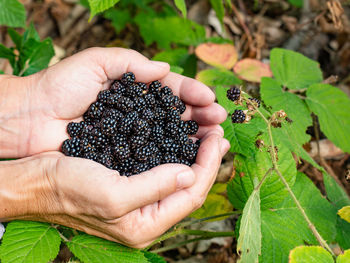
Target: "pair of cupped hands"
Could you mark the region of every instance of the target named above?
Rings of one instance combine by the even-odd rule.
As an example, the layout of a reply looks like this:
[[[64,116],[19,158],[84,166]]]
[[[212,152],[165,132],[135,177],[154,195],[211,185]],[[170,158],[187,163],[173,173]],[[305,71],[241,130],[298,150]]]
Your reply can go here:
[[[223,129],[218,125],[226,119],[226,112],[221,106],[215,103],[215,95],[208,87],[193,79],[169,72],[169,65],[162,62],[151,61],[135,51],[117,48],[91,48],[70,57],[45,70],[27,77],[1,76],[0,82],[0,158],[15,158],[26,157],[19,160],[0,162],[0,222],[16,219],[34,220],[64,225],[113,241],[137,248],[142,248],[148,245],[164,232],[202,205],[215,179],[223,156],[229,148],[229,142],[223,138]],[[137,81],[148,83],[159,79],[163,85],[168,85],[186,104],[187,109],[181,118],[196,120],[200,126],[196,137],[201,138],[201,145],[195,163],[191,167],[179,164],[163,164],[143,173],[129,177],[119,176],[118,172],[86,159],[67,157],[59,152],[62,142],[69,137],[66,132],[67,124],[72,121],[80,121],[82,115],[96,98],[99,91],[109,88],[112,80],[120,78],[122,74],[130,71],[134,73]]]

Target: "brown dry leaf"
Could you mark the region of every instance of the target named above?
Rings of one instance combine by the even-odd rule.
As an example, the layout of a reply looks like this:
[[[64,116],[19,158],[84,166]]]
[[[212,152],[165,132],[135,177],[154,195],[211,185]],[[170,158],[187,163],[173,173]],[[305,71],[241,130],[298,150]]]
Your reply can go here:
[[[344,13],[344,10],[341,4],[338,0],[332,0],[327,2],[327,6],[331,14],[332,20],[334,24],[336,29],[340,31],[343,31],[343,26],[342,22],[341,17]]]
[[[231,69],[235,64],[237,62],[238,56],[237,52],[235,48],[232,44],[222,44],[208,43],[204,43],[200,45],[195,49],[195,53],[197,56],[199,58],[208,64],[214,66],[219,67],[223,67],[227,69]]]
[[[254,59],[247,58],[241,60],[237,62],[233,69],[233,70],[238,76],[240,78],[248,81],[261,83],[260,82],[262,77],[272,77],[272,73],[270,69],[269,65],[265,64],[258,60]]]

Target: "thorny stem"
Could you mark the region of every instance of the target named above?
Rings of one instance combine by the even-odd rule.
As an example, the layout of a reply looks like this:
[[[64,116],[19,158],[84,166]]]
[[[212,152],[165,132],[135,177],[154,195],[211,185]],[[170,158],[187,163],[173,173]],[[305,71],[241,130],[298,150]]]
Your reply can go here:
[[[273,139],[271,126],[271,122],[266,119],[265,117],[254,104],[255,103],[251,103],[259,115],[263,118],[267,125],[268,133],[270,141],[271,147],[270,153],[273,166],[273,170],[277,173],[280,179],[285,186],[287,190],[291,196],[297,207],[308,224],[309,229],[311,230],[313,234],[316,238],[320,245],[331,253],[334,258],[335,256],[332,250],[327,243],[322,237],[314,225],[308,217],[305,211],[301,205],[299,201],[294,194],[288,183],[284,177],[279,170],[276,156],[275,147]],[[246,102],[248,101],[245,98]]]
[[[60,225],[51,224],[52,227],[56,229],[59,235],[63,241],[67,243],[68,241],[69,243],[69,239],[63,235],[64,234],[60,232],[58,228],[59,226]]]

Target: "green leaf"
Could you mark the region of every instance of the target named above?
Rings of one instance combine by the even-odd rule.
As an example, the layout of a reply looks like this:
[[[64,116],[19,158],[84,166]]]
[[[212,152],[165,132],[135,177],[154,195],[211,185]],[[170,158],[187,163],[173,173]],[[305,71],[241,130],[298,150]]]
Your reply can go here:
[[[141,251],[147,259],[149,263],[166,263],[165,259],[158,255],[147,251]]]
[[[4,71],[0,70],[0,74],[4,74]]]
[[[145,256],[140,250],[128,248],[122,245],[93,236],[85,234],[75,236],[71,241],[67,242],[67,245],[74,255],[84,262],[95,263],[108,263],[112,262],[119,263],[144,263],[149,262]]]
[[[121,0],[88,0],[91,11],[90,20],[98,13],[102,12],[112,7],[120,1]]]
[[[322,73],[318,63],[306,57],[299,53],[289,50],[277,48],[273,48],[271,52],[270,59],[270,66],[274,76],[278,82],[282,85],[291,89],[301,89],[306,88],[312,84],[322,82]]]
[[[236,176],[229,182],[227,192],[228,190],[228,198],[235,208],[242,209],[248,199],[254,188],[254,178],[262,179],[266,173],[272,166],[270,155],[265,148],[256,152],[254,156],[248,157],[244,157],[240,155],[235,156],[234,165],[236,169]],[[261,187],[260,191],[261,209],[263,210],[271,208],[280,203],[288,194],[283,184],[276,173],[270,173],[265,182]],[[278,156],[279,157],[278,164],[281,172],[290,185],[293,185],[296,177],[296,171],[295,162],[291,153],[286,147],[279,149]]]
[[[326,173],[323,173],[323,179],[327,195],[327,197],[335,207],[338,210],[344,206],[350,205],[350,199],[345,191],[331,176]],[[336,226],[337,231],[336,240],[343,249],[347,249],[350,248],[350,224],[344,220],[337,216],[337,228]]]
[[[349,263],[350,261],[350,250],[346,250],[345,252],[344,250],[344,253],[338,256],[336,260],[336,263]]]
[[[183,66],[189,55],[188,52],[188,50],[184,48],[178,48],[176,49],[172,49],[164,51],[161,52],[156,54],[152,59],[153,60],[166,62],[170,64],[171,65]]]
[[[260,206],[260,188],[253,191],[249,198],[244,207],[240,225],[239,233],[239,237],[237,241],[237,252],[240,258],[237,262],[249,262],[253,263],[258,262],[258,258],[261,253],[261,229]]]
[[[229,201],[227,199],[224,194],[226,192],[227,184],[217,183],[215,184],[214,184],[209,193],[202,207],[191,214],[190,216],[198,219],[206,217],[215,216],[215,215],[227,213],[233,210],[233,208]],[[219,220],[221,219],[216,219]]]
[[[7,59],[11,62],[15,61],[16,56],[15,55],[12,50],[8,48],[1,44],[0,45],[0,58],[4,58]]]
[[[221,23],[222,24],[223,24],[223,20],[225,13],[225,11],[224,7],[223,0],[210,0],[211,5],[215,11],[216,13],[217,18],[218,18]]]
[[[13,42],[14,42],[17,49],[18,49],[19,51],[22,46],[22,39],[23,39],[21,35],[16,31],[12,28],[8,28],[7,31]]]
[[[0,25],[6,25],[10,27],[24,27],[25,25],[26,16],[26,12],[24,7],[19,1],[15,0],[0,0]]]
[[[259,263],[273,263],[288,262],[289,251],[298,246],[308,244],[313,245],[318,245],[317,241],[308,227],[307,223],[298,209],[290,196],[287,196],[283,202],[271,209],[265,210],[261,212],[262,224],[262,253]],[[321,194],[314,184],[303,173],[298,173],[295,183],[292,190],[306,213],[321,235],[328,243],[335,239],[336,228],[336,210]]]
[[[350,153],[350,142],[349,138],[350,130],[350,100],[345,93],[338,89],[327,84],[313,84],[307,91],[307,97],[306,101],[311,111],[317,115],[320,123],[320,128],[329,139],[338,147],[346,152]]]
[[[150,45],[154,42],[156,42],[160,48],[169,49],[172,42],[173,43],[187,45],[197,45],[205,40],[205,31],[204,27],[190,20],[186,19],[176,16],[158,17],[154,17],[147,13],[139,13],[134,20],[139,27],[140,33],[144,40],[146,45]]]
[[[176,6],[181,12],[184,18],[186,18],[187,14],[187,10],[185,0],[174,0],[174,2]]]
[[[213,86],[213,87],[218,85],[227,86],[238,85],[242,83],[242,81],[231,71],[225,69],[213,68],[211,69],[203,70],[198,73],[196,77],[196,79],[202,82],[208,86]]]
[[[263,77],[261,84],[261,90],[260,90],[262,98],[265,104],[272,107],[272,111],[278,111],[282,109],[286,112],[289,118],[293,120],[292,124],[286,123],[284,126],[285,132],[282,134],[287,135],[280,138],[282,139],[289,140],[290,144],[291,143],[302,145],[310,140],[310,136],[306,134],[307,127],[312,125],[312,119],[310,115],[309,111],[304,101],[303,101],[296,95],[282,90],[282,88],[276,80],[269,78]],[[297,149],[295,146],[291,148]],[[300,154],[297,151],[296,154]]]
[[[303,6],[303,0],[288,0],[289,3],[296,7],[300,7],[299,8]]]
[[[45,68],[47,68],[49,63],[51,59],[55,54],[53,46],[52,41],[49,37],[43,41],[38,46],[33,52],[28,59],[28,66],[22,76],[25,76],[33,74]]]
[[[170,65],[170,71],[178,74],[182,74],[184,71],[184,69],[182,67]]]
[[[0,258],[2,263],[31,263],[33,262],[38,263],[46,263],[56,257],[58,253],[61,240],[58,231],[49,224],[37,222],[25,221],[14,221],[7,224],[6,231],[3,237],[2,244],[0,248]]]
[[[116,9],[113,8],[108,10],[103,14],[105,18],[110,19],[115,30],[118,34],[124,29],[127,23],[131,21],[131,16],[129,11],[128,10]]]
[[[350,206],[345,206],[339,210],[338,213],[339,216],[346,221],[350,223]]]
[[[332,255],[327,251],[323,248],[319,246],[301,246],[294,248],[290,253],[289,259],[289,263],[334,263]]]

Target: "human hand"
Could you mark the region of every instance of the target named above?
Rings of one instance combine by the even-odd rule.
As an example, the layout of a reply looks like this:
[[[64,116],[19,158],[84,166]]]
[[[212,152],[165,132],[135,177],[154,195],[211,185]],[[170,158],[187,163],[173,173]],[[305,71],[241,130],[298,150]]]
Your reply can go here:
[[[186,103],[187,109],[183,115],[183,119],[193,119],[202,127],[217,125],[225,120],[226,112],[222,107],[214,103],[215,97],[208,87],[195,80],[173,73],[169,72],[169,64],[151,61],[135,51],[118,48],[91,48],[70,57],[47,69],[26,78],[13,78],[8,81],[13,83],[17,86],[23,86],[24,81],[30,85],[24,90],[19,90],[18,98],[11,99],[8,103],[12,109],[11,113],[2,118],[0,109],[0,133],[5,130],[5,134],[0,134],[0,157],[22,157],[48,151],[58,150],[63,142],[68,136],[66,130],[67,124],[72,121],[80,121],[82,115],[96,98],[100,90],[107,89],[110,85],[112,80],[117,79],[124,73],[130,71],[134,72],[138,81],[147,83],[154,80],[161,80],[163,85],[167,85],[173,89],[174,94],[179,96]],[[16,104],[18,104],[18,114],[13,112]],[[8,118],[11,114],[14,118]],[[11,140],[5,139],[11,136]],[[25,100],[20,102],[19,98]]]
[[[56,223],[70,227],[113,241],[137,248],[144,248],[172,226],[202,205],[214,181],[223,156],[229,148],[229,143],[223,138],[223,129],[201,128],[197,135],[202,141],[195,163],[191,167],[179,164],[164,164],[143,173],[129,177],[121,176],[116,172],[90,160],[64,156],[56,151],[14,161],[0,163],[0,184],[7,191],[0,191],[0,221],[7,221],[15,219],[23,219]],[[13,180],[8,180],[8,173],[12,173]]]

